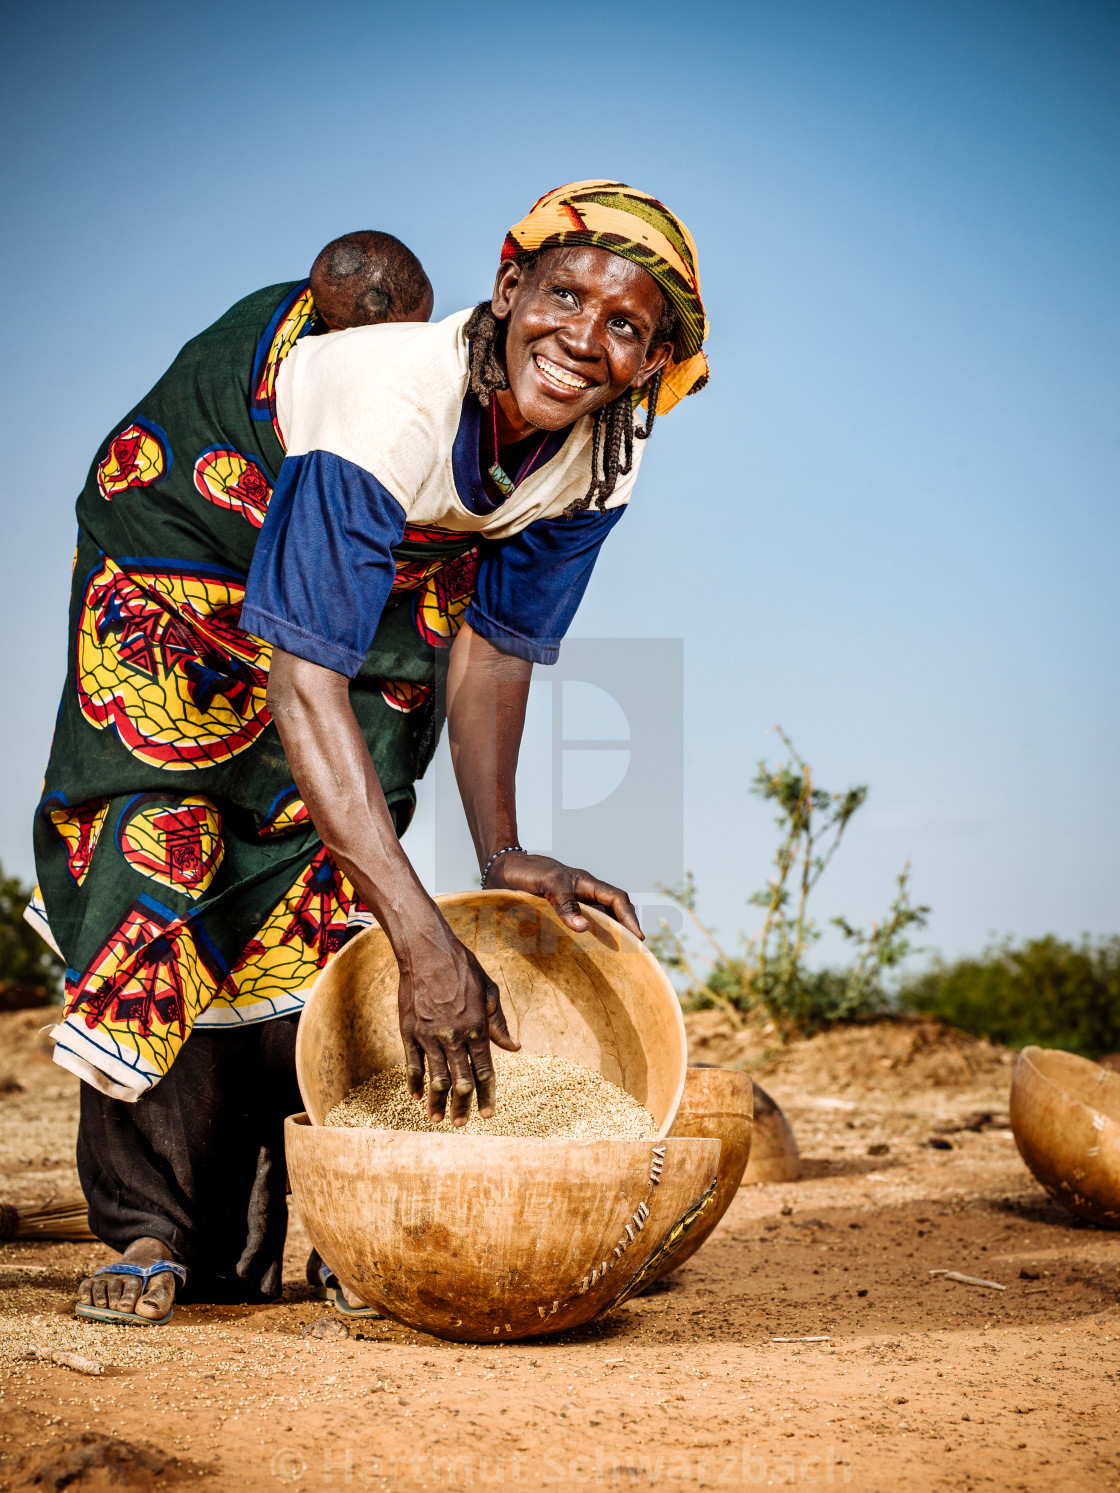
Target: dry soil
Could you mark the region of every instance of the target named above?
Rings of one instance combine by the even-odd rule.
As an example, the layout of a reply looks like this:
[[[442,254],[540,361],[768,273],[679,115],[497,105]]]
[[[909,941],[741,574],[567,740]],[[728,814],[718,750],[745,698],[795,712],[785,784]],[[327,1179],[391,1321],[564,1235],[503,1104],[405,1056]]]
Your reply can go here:
[[[354,1338],[304,1339],[299,1330],[325,1315],[302,1284],[306,1237],[293,1221],[284,1301],[263,1308],[181,1308],[168,1329],[96,1327],[70,1315],[76,1282],[88,1267],[111,1257],[101,1245],[8,1245],[0,1248],[0,1489],[173,1489],[193,1484],[223,1490],[494,1487],[528,1488],[816,1486],[913,1493],[928,1489],[1094,1490],[1120,1485],[1117,1376],[1120,1372],[1120,1235],[1081,1225],[1048,1201],[1021,1164],[1005,1120],[1012,1054],[921,1022],[857,1027],[771,1054],[707,1012],[690,1020],[695,1060],[749,1062],[790,1116],[804,1155],[800,1182],[742,1190],[713,1238],[664,1290],[631,1303],[605,1324],[551,1340],[474,1348],[440,1342],[388,1323],[366,1322]],[[52,1064],[39,1029],[49,1012],[0,1015],[0,1198],[30,1204],[73,1191],[77,1083]],[[86,1377],[22,1354],[73,1350],[106,1365],[101,1377]],[[949,1268],[1003,1283],[1004,1292],[930,1276]]]

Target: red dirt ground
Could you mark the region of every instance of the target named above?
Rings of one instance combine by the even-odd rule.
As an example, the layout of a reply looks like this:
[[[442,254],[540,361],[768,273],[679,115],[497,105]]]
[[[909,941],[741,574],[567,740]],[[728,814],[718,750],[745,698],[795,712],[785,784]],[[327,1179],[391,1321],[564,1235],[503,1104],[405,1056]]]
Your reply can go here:
[[[878,1493],[988,1487],[1043,1493],[1119,1486],[1120,1235],[1084,1226],[1056,1209],[1024,1170],[1005,1122],[1011,1054],[923,1022],[858,1027],[794,1045],[753,1068],[790,1116],[805,1157],[802,1181],[742,1190],[713,1238],[664,1291],[629,1304],[605,1324],[551,1340],[474,1348],[444,1343],[387,1323],[367,1322],[360,1338],[305,1341],[299,1329],[325,1314],[301,1284],[306,1242],[298,1222],[291,1228],[285,1300],[267,1308],[181,1308],[167,1329],[97,1327],[70,1315],[76,1281],[91,1264],[111,1257],[100,1245],[9,1244],[0,1249],[0,1489],[172,1489],[203,1479],[214,1489],[443,1488],[485,1485],[519,1488],[843,1486]],[[49,1012],[0,1015],[0,1197],[28,1203],[75,1191],[76,1081],[52,1065],[39,1029]],[[695,1060],[759,1062],[759,1051],[712,1012],[689,1018]],[[103,1362],[105,1374],[90,1378],[22,1355],[62,1347]],[[932,1278],[938,1267],[998,1280],[1004,1292]],[[826,1342],[778,1343],[781,1338],[828,1337]]]

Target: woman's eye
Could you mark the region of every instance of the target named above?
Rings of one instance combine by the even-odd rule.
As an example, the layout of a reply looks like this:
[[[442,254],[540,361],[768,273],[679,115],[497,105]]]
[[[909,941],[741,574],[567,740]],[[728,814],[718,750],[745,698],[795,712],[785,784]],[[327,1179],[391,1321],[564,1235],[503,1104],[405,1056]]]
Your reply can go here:
[[[556,296],[570,300],[574,300],[573,293],[567,288],[558,286],[554,286],[551,291]]]
[[[626,335],[637,335],[634,326],[623,318],[615,318],[609,323],[613,330],[620,332]]]

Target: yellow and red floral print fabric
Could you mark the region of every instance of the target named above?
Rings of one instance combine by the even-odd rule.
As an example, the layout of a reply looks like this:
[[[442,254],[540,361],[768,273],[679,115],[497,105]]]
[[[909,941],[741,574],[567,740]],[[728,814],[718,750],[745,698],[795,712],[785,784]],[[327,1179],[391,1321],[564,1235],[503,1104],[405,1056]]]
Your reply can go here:
[[[69,670],[34,834],[44,925],[67,961],[65,1017],[56,1030],[56,1059],[115,1097],[136,1100],[165,1074],[194,1026],[254,1022],[297,1011],[320,970],[367,914],[319,841],[287,765],[265,702],[271,647],[239,627],[245,582],[284,453],[274,425],[275,379],[281,360],[309,328],[314,310],[304,284],[274,287],[249,298],[185,347],[173,367],[100,449],[78,504],[79,539],[72,583]],[[398,562],[398,590],[350,697],[399,830],[406,828],[415,800],[413,785],[435,750],[439,680],[473,585],[477,550],[463,556],[463,536],[415,529]]]

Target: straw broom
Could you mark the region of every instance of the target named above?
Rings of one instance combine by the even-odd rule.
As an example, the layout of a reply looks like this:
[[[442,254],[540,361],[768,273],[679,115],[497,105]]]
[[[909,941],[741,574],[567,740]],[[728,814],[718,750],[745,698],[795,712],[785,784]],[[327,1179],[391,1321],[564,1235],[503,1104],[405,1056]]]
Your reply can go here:
[[[78,1196],[49,1201],[38,1208],[17,1208],[9,1204],[0,1203],[0,1244],[13,1240],[52,1242],[60,1241],[83,1242],[94,1241],[96,1237],[89,1228],[87,1218],[88,1206],[84,1197]]]

